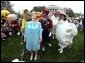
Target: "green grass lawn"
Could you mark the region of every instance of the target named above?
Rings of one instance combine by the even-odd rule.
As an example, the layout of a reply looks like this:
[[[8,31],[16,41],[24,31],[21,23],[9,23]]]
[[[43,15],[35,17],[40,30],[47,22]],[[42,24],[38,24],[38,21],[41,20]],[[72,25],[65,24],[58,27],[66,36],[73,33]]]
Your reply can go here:
[[[46,51],[43,52],[42,50],[39,50],[38,55],[39,53],[38,58],[39,59],[35,62],[79,62],[84,60],[84,32],[79,31],[78,35],[75,37],[74,36],[74,40],[72,41],[74,41],[72,45],[71,44],[71,48],[68,47],[64,49],[64,51],[61,55],[58,51],[58,47],[59,49],[58,42],[55,38],[55,40],[51,39],[52,48],[51,46],[50,48],[47,44],[46,47]],[[4,41],[1,42],[1,62],[10,62],[16,58],[18,58],[20,61],[22,52],[23,48],[23,45],[19,44],[23,41],[21,41],[21,37],[19,36],[12,36],[10,37]],[[30,52],[26,52],[23,56],[23,60],[27,62],[29,62]]]

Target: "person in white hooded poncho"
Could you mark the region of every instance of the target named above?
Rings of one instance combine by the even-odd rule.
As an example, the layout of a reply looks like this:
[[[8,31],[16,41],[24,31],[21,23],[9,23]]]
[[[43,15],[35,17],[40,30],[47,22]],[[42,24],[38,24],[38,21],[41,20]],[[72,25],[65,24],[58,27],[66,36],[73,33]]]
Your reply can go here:
[[[61,13],[59,22],[58,22],[56,30],[56,39],[59,41],[58,44],[60,47],[60,49],[58,49],[59,53],[62,53],[64,48],[68,46],[74,42],[72,41],[74,36],[76,36],[78,32],[76,27],[75,24],[71,23],[69,23],[66,19],[65,21],[66,15],[65,13]]]
[[[55,37],[56,31],[56,27],[58,23],[59,17],[59,11],[58,10],[54,12],[52,17],[51,18],[51,19],[53,23],[53,27],[51,33],[52,31],[52,39],[56,38]]]

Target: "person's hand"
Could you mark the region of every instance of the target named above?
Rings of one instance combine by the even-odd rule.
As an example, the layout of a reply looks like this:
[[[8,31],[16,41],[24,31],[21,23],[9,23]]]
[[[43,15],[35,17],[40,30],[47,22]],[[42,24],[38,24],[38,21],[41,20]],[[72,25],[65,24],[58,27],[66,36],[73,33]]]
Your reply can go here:
[[[39,40],[39,45],[41,43],[42,39],[41,37]]]
[[[14,25],[11,26],[14,27]]]
[[[51,35],[51,31],[49,34],[49,38]]]
[[[24,36],[24,42],[26,42],[26,38]]]

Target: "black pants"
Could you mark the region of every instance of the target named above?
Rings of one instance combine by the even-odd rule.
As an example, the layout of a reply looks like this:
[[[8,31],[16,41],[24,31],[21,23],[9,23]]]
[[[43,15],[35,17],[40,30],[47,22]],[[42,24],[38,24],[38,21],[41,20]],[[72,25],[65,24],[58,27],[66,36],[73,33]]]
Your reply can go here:
[[[13,30],[13,34],[17,35],[18,31],[19,30],[13,29],[12,32]]]
[[[43,42],[45,43],[49,43],[50,41],[49,33],[51,33],[47,31],[49,30],[43,30],[42,34]]]

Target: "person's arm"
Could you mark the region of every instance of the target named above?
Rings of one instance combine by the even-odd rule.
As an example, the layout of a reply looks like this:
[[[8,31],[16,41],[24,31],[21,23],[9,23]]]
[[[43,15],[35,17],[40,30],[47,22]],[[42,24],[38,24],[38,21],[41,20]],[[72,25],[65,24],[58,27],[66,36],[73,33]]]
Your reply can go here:
[[[25,20],[23,18],[22,23],[22,24],[21,28],[24,29],[25,25]]]
[[[38,33],[40,33],[39,36],[40,34],[39,41],[40,43],[42,40],[42,32],[43,30],[40,22],[39,27],[40,32]]]
[[[26,39],[27,27],[28,24],[26,23],[24,30],[24,42],[26,42]]]

